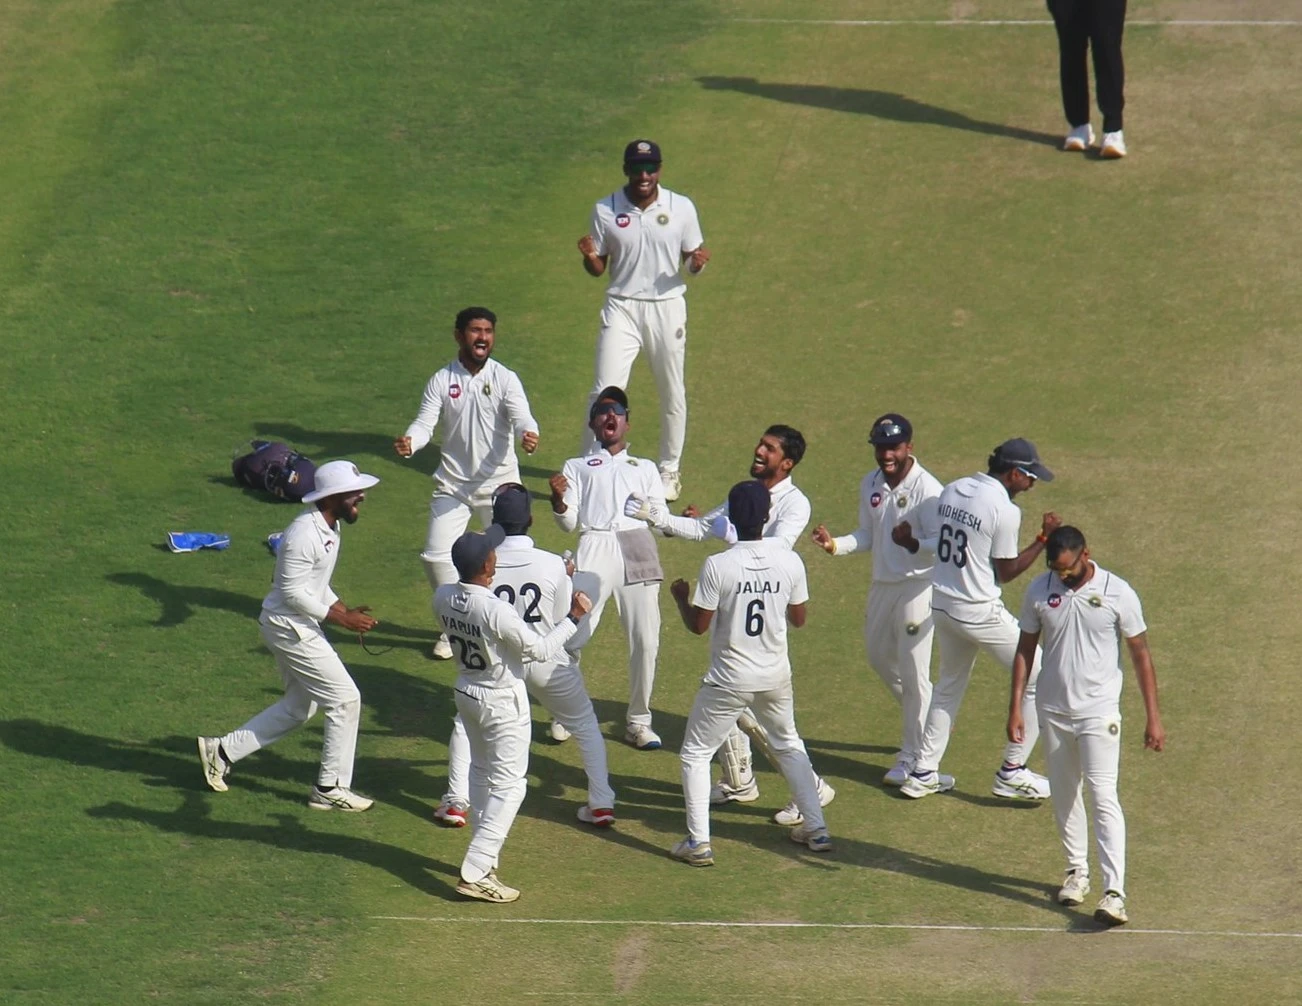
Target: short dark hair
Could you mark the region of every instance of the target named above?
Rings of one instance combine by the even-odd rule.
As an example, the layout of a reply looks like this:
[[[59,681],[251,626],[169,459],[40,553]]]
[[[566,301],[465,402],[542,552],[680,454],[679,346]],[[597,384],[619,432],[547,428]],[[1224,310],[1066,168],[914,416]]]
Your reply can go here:
[[[988,458],[987,467],[987,474],[994,476],[999,476],[1013,470],[1020,466],[1000,459],[997,454],[992,453]]]
[[[1086,547],[1086,540],[1083,534],[1078,528],[1068,525],[1062,525],[1051,533],[1048,537],[1045,549],[1046,558],[1050,562],[1054,562],[1065,551],[1076,552]]]
[[[457,315],[455,321],[455,330],[464,332],[469,323],[474,320],[481,319],[487,320],[496,327],[497,317],[494,312],[487,308],[478,306],[472,306],[462,309]]]
[[[764,435],[770,435],[779,439],[783,451],[784,457],[792,461],[793,467],[802,460],[806,449],[806,442],[801,432],[790,426],[779,424],[775,424],[766,429]]]

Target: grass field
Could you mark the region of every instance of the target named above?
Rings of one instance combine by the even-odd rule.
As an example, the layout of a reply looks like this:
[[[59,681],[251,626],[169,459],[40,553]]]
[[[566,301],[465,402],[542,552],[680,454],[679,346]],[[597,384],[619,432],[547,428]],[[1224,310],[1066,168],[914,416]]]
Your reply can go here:
[[[1127,33],[1129,160],[1114,164],[1061,153],[1053,28],[1043,25],[835,25],[807,21],[1044,19],[1033,0],[516,0],[337,3],[166,0],[13,0],[0,6],[0,377],[7,437],[6,608],[0,747],[0,1002],[507,1001],[995,1003],[1302,1002],[1300,619],[1292,581],[1301,535],[1295,443],[1302,416],[1301,26],[1132,26]],[[1031,436],[1060,477],[1023,500],[1029,528],[1048,507],[1083,527],[1099,560],[1134,583],[1145,602],[1171,746],[1163,755],[1142,752],[1142,711],[1129,682],[1122,796],[1128,819],[1131,929],[1104,934],[1050,900],[1062,867],[1050,811],[989,797],[1006,704],[1006,674],[982,658],[945,763],[959,783],[952,796],[906,803],[877,785],[897,742],[898,713],[862,657],[859,626],[871,561],[832,561],[804,542],[812,593],[809,624],[792,642],[802,733],[839,795],[829,809],[836,855],[803,856],[766,817],[787,798],[779,777],[762,772],[760,802],[714,815],[716,869],[691,871],[664,856],[684,829],[676,750],[708,648],[666,617],[655,704],[665,752],[608,745],[621,818],[612,834],[583,832],[572,820],[584,783],[575,745],[534,747],[529,795],[506,848],[501,874],[525,895],[510,908],[463,903],[451,891],[467,836],[431,825],[444,777],[453,672],[426,658],[433,627],[419,562],[433,452],[401,463],[388,446],[414,414],[424,380],[452,355],[451,318],[462,305],[486,302],[500,314],[498,357],[523,375],[544,439],[524,473],[535,489],[576,449],[601,292],[573,251],[594,200],[617,186],[621,145],[649,134],[665,149],[664,183],[695,198],[715,261],[693,287],[685,502],[714,503],[744,471],[756,436],[771,421],[800,426],[811,447],[795,478],[834,531],[852,526],[872,416],[891,408],[913,419],[919,456],[943,480],[975,470],[1000,439]],[[347,600],[374,606],[380,657],[337,639],[365,697],[356,784],[381,802],[364,817],[310,814],[305,804],[320,744],[319,722],[239,765],[227,795],[204,788],[192,737],[235,727],[279,691],[253,622],[272,569],[261,540],[296,512],[238,490],[227,462],[242,441],[272,433],[320,460],[346,455],[383,478],[348,537],[334,585]],[[1296,19],[1289,0],[1134,0],[1132,20]],[[603,631],[583,659],[600,718],[617,737],[626,690],[619,635]],[[228,531],[229,551],[177,556],[160,549],[166,530]],[[634,375],[634,452],[654,453],[651,380]],[[662,549],[669,576],[694,576],[706,551],[674,541]],[[644,924],[707,921],[859,925],[865,928],[688,928]],[[536,536],[559,551],[566,539],[544,518]]]

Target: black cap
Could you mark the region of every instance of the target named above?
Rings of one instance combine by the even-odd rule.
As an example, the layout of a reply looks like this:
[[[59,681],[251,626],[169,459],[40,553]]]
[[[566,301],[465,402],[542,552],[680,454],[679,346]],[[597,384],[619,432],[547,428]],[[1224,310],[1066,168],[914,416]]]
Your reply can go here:
[[[593,401],[589,416],[590,421],[596,416],[598,404],[605,400],[613,401],[620,404],[627,414],[629,407],[627,394],[623,389],[616,386],[606,386]]]
[[[869,436],[869,443],[875,446],[895,446],[907,443],[911,443],[913,432],[911,424],[908,419],[898,413],[887,413],[875,420],[872,426]]]
[[[528,490],[521,483],[502,483],[494,492],[492,499],[492,520],[495,525],[527,527],[531,520],[531,498]]]
[[[494,524],[482,533],[476,532],[468,532],[460,536],[451,548],[451,559],[461,579],[465,581],[479,574],[483,568],[488,556],[501,544],[505,537],[505,532],[501,526]]]
[[[653,141],[646,139],[635,139],[625,146],[623,164],[642,163],[650,162],[658,164],[662,161],[660,147]]]
[[[1053,472],[1042,463],[1036,447],[1033,442],[1022,438],[1015,438],[1005,441],[996,447],[990,459],[991,466],[997,465],[1003,468],[1022,468],[1039,480],[1050,483],[1054,478]]]
[[[759,480],[749,480],[736,484],[731,490],[728,497],[728,508],[729,518],[735,527],[742,529],[762,528],[768,519],[771,505],[771,495],[769,489]]]

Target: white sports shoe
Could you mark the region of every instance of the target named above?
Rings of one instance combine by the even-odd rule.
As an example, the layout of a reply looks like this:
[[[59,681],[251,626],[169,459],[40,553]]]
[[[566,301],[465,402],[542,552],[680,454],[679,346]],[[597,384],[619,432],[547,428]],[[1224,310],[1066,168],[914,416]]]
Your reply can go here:
[[[798,826],[803,824],[804,817],[794,799],[773,815],[773,821],[779,825],[788,826]],[[820,776],[817,780],[817,790],[820,806],[824,807],[830,804],[836,796],[836,790]]]
[[[902,787],[914,765],[913,761],[902,756],[897,759],[892,767],[883,776],[883,785],[897,787]]]
[[[593,808],[586,804],[578,808],[577,817],[580,822],[602,828],[613,826],[615,819],[614,808]]]
[[[935,793],[948,792],[954,788],[955,780],[953,776],[944,774],[934,771],[919,772],[914,769],[900,787],[901,794],[914,799],[919,799]]]
[[[213,737],[197,737],[197,743],[206,782],[211,789],[218,792],[224,792],[229,789],[224,779],[230,771],[230,766],[222,757],[220,753],[220,739]]]
[[[1023,766],[1010,773],[1006,773],[1002,767],[995,775],[992,790],[995,796],[1008,799],[1044,800],[1050,797],[1050,786],[1047,778]]]
[[[1062,149],[1071,152],[1083,152],[1094,144],[1095,134],[1091,125],[1087,123],[1072,129],[1065,138]]]
[[[471,882],[461,879],[456,886],[456,891],[463,896],[492,903],[504,904],[516,901],[520,896],[520,891],[504,884],[497,877],[495,871],[490,871],[485,877],[477,881]]]
[[[669,853],[671,857],[682,861],[693,867],[710,867],[714,865],[714,859],[711,846],[708,841],[693,845],[692,838],[688,837],[673,845]]]
[[[1080,869],[1067,871],[1064,882],[1057,895],[1058,904],[1069,906],[1076,906],[1082,904],[1086,895],[1090,892],[1089,874]]]
[[[740,787],[734,787],[721,779],[713,785],[710,794],[710,804],[715,805],[721,805],[731,802],[748,803],[757,800],[759,796],[759,790],[757,780],[752,776],[751,780],[746,784]]]
[[[649,726],[640,724],[628,724],[625,736],[626,742],[640,750],[658,750],[661,746],[661,738]]]
[[[445,796],[433,813],[433,817],[444,826],[458,828],[466,826],[469,806],[465,800]]]
[[[1122,130],[1105,133],[1100,150],[1101,157],[1108,159],[1118,159],[1123,158],[1128,154]]]
[[[667,502],[672,502],[678,499],[681,494],[681,474],[677,471],[660,471],[661,478],[664,491],[664,497]]]
[[[563,725],[559,721],[553,720],[550,725],[549,729],[549,733],[552,740],[558,743],[562,743],[567,740],[572,736],[571,732]]]
[[[341,787],[323,790],[318,786],[314,786],[308,802],[309,808],[319,810],[338,810],[348,812],[364,812],[373,806],[374,800],[354,792],[350,789]]]
[[[1128,920],[1124,898],[1116,892],[1109,889],[1098,903],[1094,913],[1094,919],[1099,923],[1110,926],[1124,925]]]
[[[812,852],[824,853],[833,851],[833,843],[826,828],[816,829],[808,829],[801,825],[793,828],[789,834],[791,841],[807,846]]]
[[[450,642],[445,635],[440,635],[432,647],[432,657],[436,660],[448,660],[453,658],[453,650]]]

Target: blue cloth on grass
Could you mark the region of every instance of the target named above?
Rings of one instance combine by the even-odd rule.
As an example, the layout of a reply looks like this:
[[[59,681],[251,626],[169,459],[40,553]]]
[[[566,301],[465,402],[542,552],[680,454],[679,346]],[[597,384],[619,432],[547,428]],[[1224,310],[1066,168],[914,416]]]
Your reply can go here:
[[[230,535],[202,532],[167,532],[168,549],[175,553],[192,552],[206,548],[218,550],[224,550],[230,546]]]

